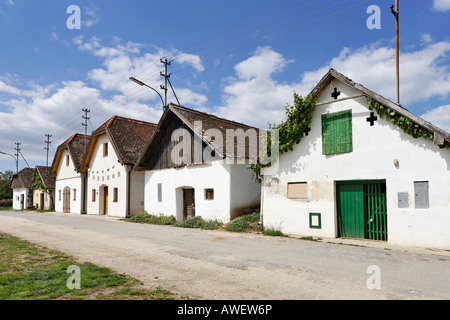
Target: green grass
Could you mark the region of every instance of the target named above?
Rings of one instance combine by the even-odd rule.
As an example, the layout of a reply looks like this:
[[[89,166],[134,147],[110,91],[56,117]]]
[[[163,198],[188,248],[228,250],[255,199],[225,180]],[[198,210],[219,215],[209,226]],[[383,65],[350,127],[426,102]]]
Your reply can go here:
[[[234,219],[224,228],[226,231],[237,232],[243,232],[256,231],[260,230],[260,225],[259,227],[258,223],[260,220],[260,215],[259,211],[257,211],[251,214],[241,216]]]
[[[262,232],[265,235],[272,236],[276,236],[287,237],[287,235],[286,235],[279,230],[274,229],[270,228],[266,229]]]
[[[35,245],[6,234],[0,233],[0,300],[33,300],[62,299],[80,299],[87,300],[106,299],[111,300],[118,299],[122,300],[139,299],[176,299],[175,294],[161,288],[149,291],[143,289],[140,281],[124,274],[119,274],[108,268],[99,267],[89,262],[80,263],[73,258],[57,251]],[[81,289],[68,289],[67,282],[72,273],[67,273],[68,267],[73,265],[78,266],[80,270]]]
[[[161,214],[157,216],[158,215],[152,215],[145,212],[141,212],[130,218],[126,218],[125,221],[129,222],[140,223],[144,223],[162,225],[172,225],[176,222],[176,218],[173,216],[165,216]]]
[[[217,229],[221,227],[223,223],[217,220],[206,220],[199,216],[194,217],[186,220],[182,222],[177,222],[175,216],[165,216],[161,214],[157,216],[145,212],[141,212],[130,218],[126,218],[125,221],[129,222],[140,223],[144,223],[162,225],[171,225],[177,227],[206,229],[210,230]]]
[[[0,211],[12,211],[13,209],[13,207],[12,206],[8,207],[1,207],[0,205]]]
[[[222,226],[223,222],[216,220],[206,220],[199,216],[197,216],[186,220],[182,222],[177,222],[173,225],[177,227],[190,228],[196,228],[210,230],[218,229]]]

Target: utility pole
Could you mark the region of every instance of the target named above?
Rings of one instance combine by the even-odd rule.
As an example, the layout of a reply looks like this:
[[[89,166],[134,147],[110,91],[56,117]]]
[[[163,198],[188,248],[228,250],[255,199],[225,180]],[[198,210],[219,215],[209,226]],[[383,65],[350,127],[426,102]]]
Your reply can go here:
[[[19,154],[21,149],[20,148],[21,143],[17,142],[15,143],[16,147],[15,149],[16,153],[15,152],[16,159],[16,173],[18,173],[18,168]]]
[[[396,66],[397,86],[397,104],[400,105],[400,90],[399,69],[399,0],[396,0],[395,9],[394,11],[394,5],[391,5],[391,11],[395,17],[396,21]]]
[[[85,127],[85,142],[84,151],[86,154],[87,144],[87,125],[88,127],[87,121],[91,118],[87,116],[90,111],[86,108],[83,108],[82,111],[84,112],[84,116],[83,114],[82,119],[84,119],[84,123],[81,124]]]
[[[168,86],[167,88],[168,79],[170,78],[170,74],[167,73],[167,68],[171,63],[166,59],[160,59],[161,63],[162,63],[165,65],[165,69],[164,73],[160,72],[160,75],[164,77],[165,79],[165,85],[161,85],[160,88],[165,91],[164,109],[164,111],[167,106],[167,94]]]
[[[53,136],[49,134],[45,134],[45,135],[47,139],[48,140],[44,141],[46,143],[46,147],[43,149],[45,149],[47,154],[46,163],[46,172],[47,178],[49,177],[48,166],[48,159],[49,151],[49,147],[51,143],[50,138]]]

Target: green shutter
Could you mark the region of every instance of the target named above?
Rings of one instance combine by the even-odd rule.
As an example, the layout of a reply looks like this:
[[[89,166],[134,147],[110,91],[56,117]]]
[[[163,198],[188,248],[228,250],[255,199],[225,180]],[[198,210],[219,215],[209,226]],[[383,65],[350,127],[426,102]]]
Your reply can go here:
[[[352,152],[352,114],[351,110],[347,110],[340,112],[322,115],[322,130],[323,154],[334,154]]]

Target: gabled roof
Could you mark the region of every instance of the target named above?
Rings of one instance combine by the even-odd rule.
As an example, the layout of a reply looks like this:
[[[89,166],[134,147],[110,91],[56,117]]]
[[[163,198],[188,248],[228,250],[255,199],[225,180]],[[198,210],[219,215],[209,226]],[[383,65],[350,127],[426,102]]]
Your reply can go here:
[[[33,169],[29,168],[25,168],[13,175],[11,182],[11,187],[12,189],[19,188],[29,188],[32,182],[34,171]]]
[[[83,160],[84,170],[88,169],[95,145],[100,135],[107,134],[111,142],[121,164],[126,165],[134,165],[140,156],[143,148],[154,132],[157,126],[156,124],[138,120],[117,116],[113,116],[97,128],[92,134],[92,138],[90,142],[85,156]]]
[[[84,157],[85,145],[85,141],[89,143],[91,136],[77,133],[73,134],[73,135],[58,146],[55,156],[53,160],[51,173],[50,177],[55,179],[59,163],[60,163],[63,150],[67,149],[68,150],[74,164],[76,172],[80,172],[82,167],[82,161]]]
[[[427,130],[433,134],[435,144],[442,148],[446,145],[450,145],[450,134],[427,121],[413,114],[403,107],[402,106],[391,101],[357,83],[353,81],[341,73],[331,68],[323,77],[312,91],[317,98],[325,88],[331,81],[334,78],[361,92],[362,95],[373,99],[382,105],[391,109],[397,113],[407,118],[416,124]]]
[[[51,173],[51,167],[43,166],[36,166],[36,169],[46,189],[54,189],[55,185],[55,179],[50,177]]]
[[[228,133],[227,130],[233,130],[233,131],[241,129],[245,132],[250,129],[254,129],[256,134],[259,135],[260,129],[238,122],[218,117],[214,115],[171,103],[170,103],[163,114],[159,122],[154,134],[145,146],[141,156],[137,163],[137,167],[143,168],[147,159],[151,153],[153,148],[165,134],[165,130],[169,124],[173,116],[178,118],[192,131],[197,135],[197,131],[194,127],[194,122],[201,122],[202,133],[200,137],[205,144],[209,146],[225,159],[226,156],[237,157],[234,151],[238,143],[237,139],[233,139],[234,143],[233,154],[227,154],[226,142]],[[206,131],[210,129],[217,129],[222,133],[223,143],[222,145],[219,141],[214,141],[213,137],[207,136]],[[245,159],[255,159],[258,154],[258,147],[254,151],[247,142],[245,145]]]

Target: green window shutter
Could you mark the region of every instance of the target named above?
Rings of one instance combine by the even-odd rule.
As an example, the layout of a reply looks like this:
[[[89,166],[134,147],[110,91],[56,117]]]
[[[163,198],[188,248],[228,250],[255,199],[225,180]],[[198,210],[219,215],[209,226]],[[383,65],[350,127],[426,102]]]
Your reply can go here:
[[[328,114],[322,114],[322,140],[323,154],[330,154],[347,153],[352,151],[352,114],[351,110],[344,111]]]

